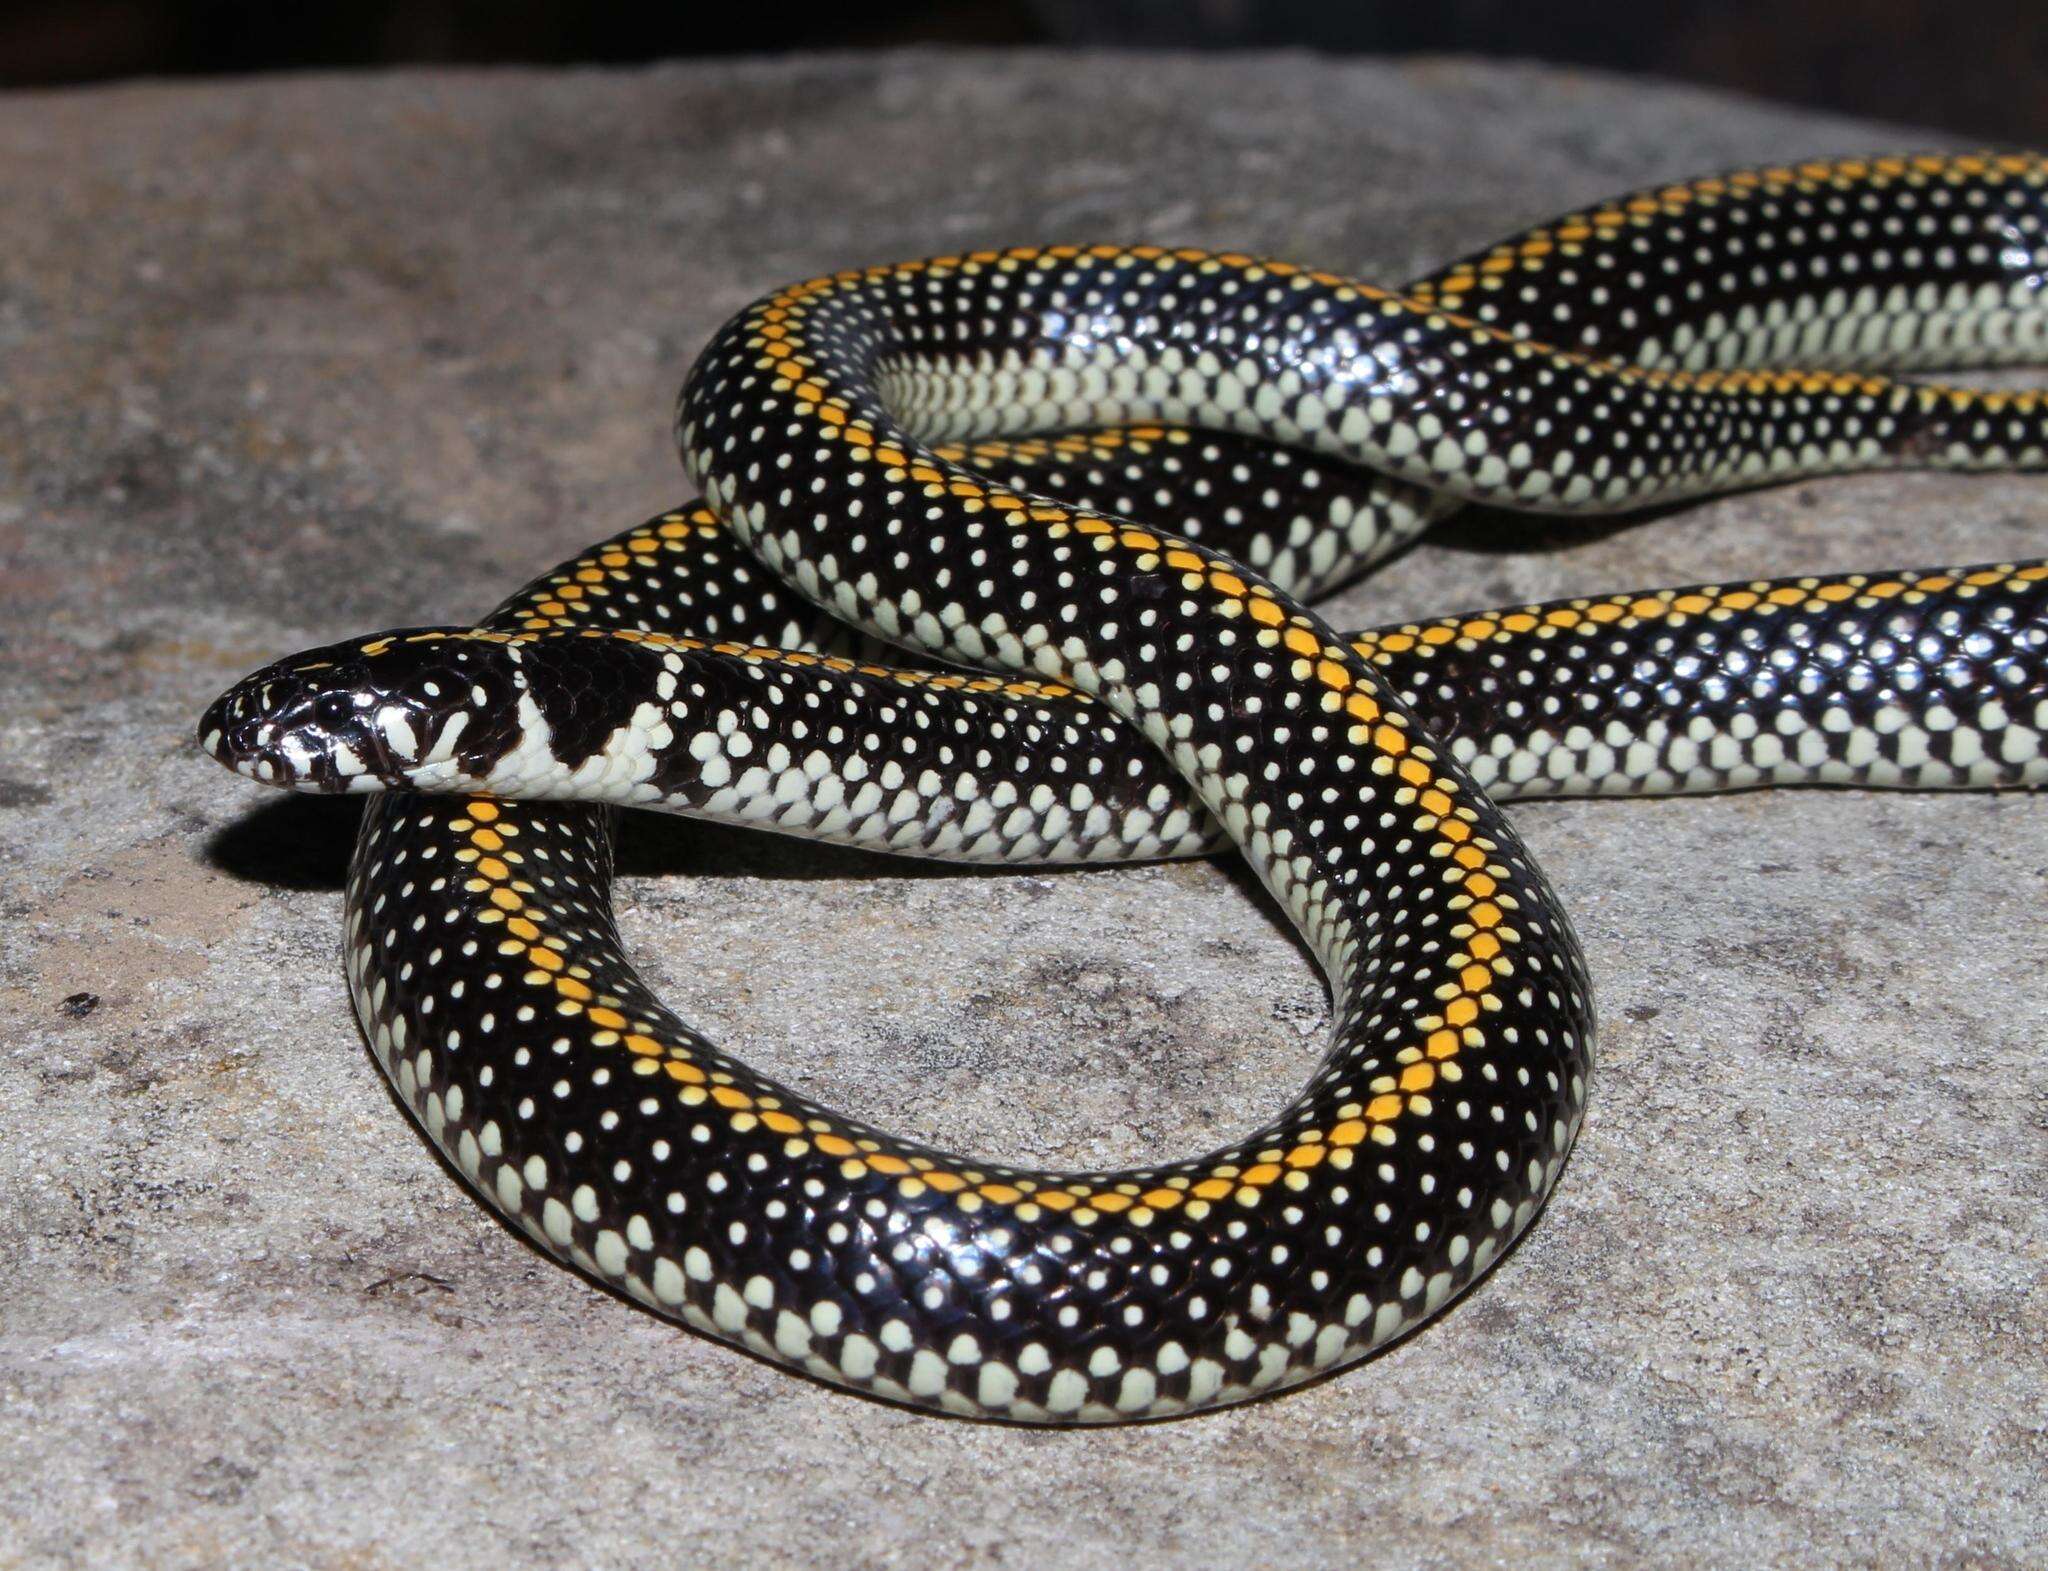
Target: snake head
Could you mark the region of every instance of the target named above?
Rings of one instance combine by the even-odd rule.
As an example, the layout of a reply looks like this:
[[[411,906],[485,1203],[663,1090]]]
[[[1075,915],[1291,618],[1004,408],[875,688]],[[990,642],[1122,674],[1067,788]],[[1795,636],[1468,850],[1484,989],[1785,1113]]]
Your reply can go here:
[[[263,783],[314,793],[360,792],[390,788],[451,789],[488,772],[510,750],[520,682],[516,659],[508,657],[508,637],[457,628],[427,628],[394,632],[317,648],[276,661],[236,683],[209,706],[197,727],[201,748],[229,768]]]

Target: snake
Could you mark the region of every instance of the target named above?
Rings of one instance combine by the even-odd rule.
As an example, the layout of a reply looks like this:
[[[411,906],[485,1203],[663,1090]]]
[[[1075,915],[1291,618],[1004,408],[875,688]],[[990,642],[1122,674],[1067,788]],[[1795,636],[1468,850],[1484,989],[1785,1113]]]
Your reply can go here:
[[[829,1384],[943,1414],[1026,1423],[1105,1423],[1177,1416],[1253,1398],[1344,1368],[1427,1322],[1499,1261],[1552,1194],[1586,1109],[1596,1019],[1572,923],[1499,804],[1538,796],[1682,793],[1768,785],[2019,788],[2048,781],[2048,563],[2025,561],[1629,591],[1340,633],[1303,604],[1408,544],[1461,505],[1586,515],[1849,470],[2038,468],[2048,457],[2048,396],[1901,377],[2039,359],[2048,339],[2048,161],[2026,154],[1847,159],[1741,171],[1634,192],[1540,225],[1393,291],[1255,255],[1138,245],[1012,247],[839,272],[767,294],[720,329],[687,374],[674,423],[698,495],[540,575],[480,622],[357,637],[275,661],[221,694],[198,725],[202,749],[254,782],[310,792],[370,792],[345,891],[344,961],[358,1023],[404,1106],[475,1192],[546,1252],[668,1319]],[[1331,992],[1328,1051],[1284,1108],[1220,1150],[1112,1171],[1035,1171],[898,1138],[748,1068],[659,1001],[623,952],[610,903],[616,809],[660,809],[901,854],[1018,866],[1239,853],[1302,936]]]

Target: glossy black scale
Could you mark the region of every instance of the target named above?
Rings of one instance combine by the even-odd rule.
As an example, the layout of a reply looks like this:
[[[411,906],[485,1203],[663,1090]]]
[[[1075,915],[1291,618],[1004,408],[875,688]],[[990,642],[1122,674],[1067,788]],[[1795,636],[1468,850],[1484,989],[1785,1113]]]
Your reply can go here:
[[[818,1147],[794,1157],[767,1128],[705,1117],[705,1140],[693,1136],[688,1115],[643,1111],[640,1080],[623,1050],[615,1070],[600,1050],[541,1015],[522,1021],[494,964],[484,892],[448,871],[466,805],[395,796],[372,804],[350,904],[370,960],[356,990],[366,1026],[412,1104],[452,1154],[493,1126],[506,1159],[479,1164],[479,1188],[545,1233],[533,1212],[505,1200],[504,1173],[531,1154],[548,1167],[546,1188],[558,1206],[567,1243],[551,1246],[620,1280],[605,1262],[608,1236],[643,1229],[624,1279],[645,1283],[646,1261],[701,1253],[709,1264],[702,1291],[693,1286],[689,1312],[722,1333],[844,1381],[928,1402],[1016,1417],[1011,1404],[1077,1416],[1058,1387],[1085,1383],[1086,1417],[1141,1416],[1198,1394],[1190,1368],[1169,1369],[1161,1350],[1176,1331],[1191,1350],[1229,1364],[1224,1398],[1249,1389],[1248,1366],[1232,1348],[1232,1333],[1252,1331],[1261,1345],[1286,1346],[1287,1378],[1309,1370],[1309,1353],[1292,1339],[1297,1306],[1337,1305],[1353,1280],[1376,1292],[1414,1272],[1443,1277],[1455,1292],[1484,1259],[1448,1260],[1444,1236],[1471,1227],[1479,1196],[1535,1199],[1552,1178],[1583,1090],[1560,1066],[1583,1065],[1590,1018],[1580,1002],[1577,951],[1511,835],[1489,821],[1486,832],[1499,841],[1504,891],[1525,939],[1513,953],[1519,968],[1504,990],[1514,1011],[1513,1031],[1490,1040],[1425,1124],[1402,1126],[1405,1137],[1381,1168],[1372,1147],[1340,1185],[1323,1178],[1301,1206],[1277,1185],[1253,1209],[1217,1205],[1197,1231],[1204,1239],[1192,1249],[1171,1244],[1172,1218],[1152,1230],[1082,1225],[1051,1217],[1023,1227],[996,1204],[975,1211],[937,1190],[909,1196],[894,1179],[877,1171],[850,1180]],[[775,1093],[696,1037],[648,995],[615,949],[603,814],[586,808],[505,808],[525,848],[515,879],[552,914],[553,933],[622,1012],[660,1022],[660,1034],[736,1084]],[[1363,917],[1332,914],[1328,901],[1305,901],[1325,952],[1339,957],[1339,1039],[1369,1057],[1377,1033],[1426,1009],[1410,966],[1442,942],[1441,916],[1411,880],[1382,895]],[[1226,751],[1254,726],[1246,704],[1257,656],[1243,645],[1217,660],[1214,617],[1191,624],[1201,634],[1192,650],[1163,648],[1140,662],[1126,640],[1107,640],[1127,666],[1115,687],[1186,679],[1172,706],[1197,722],[1182,744],[1193,751],[1212,742]],[[1674,393],[1640,397],[1641,427],[1660,441],[1659,474],[1712,472],[1715,442],[1784,437],[1797,424],[1817,417],[1797,394],[1758,396],[1736,406]],[[1483,378],[1509,363],[1475,340],[1440,336],[1404,363],[1406,323],[1389,330],[1393,372],[1412,366],[1429,410],[1453,435],[1513,433],[1540,443],[1535,417],[1512,411],[1496,419]],[[1598,241],[1570,276],[1565,268],[1510,270],[1501,293],[1515,296],[1507,311],[1481,313],[1537,333],[1557,308],[1589,298],[1584,272],[1606,257],[1678,262],[1665,276],[1684,278],[1684,254],[1716,232],[1702,216],[1650,234],[1650,249]],[[1398,824],[1369,827],[1342,848],[1365,853],[1331,860],[1328,844],[1299,872],[1287,864],[1307,853],[1265,848],[1281,884],[1326,881],[1335,889],[1413,854],[1414,833]],[[1935,443],[2033,442],[2039,409],[2016,406],[1994,432],[1980,407],[1932,405],[1916,432],[1886,434],[1900,457],[1936,454]],[[958,583],[987,571],[957,533],[898,567],[869,544],[853,555],[884,578],[882,597],[930,589],[943,571]],[[1227,805],[1288,806],[1287,768],[1321,764],[1300,727],[1284,741],[1260,730],[1263,745]],[[1205,341],[1224,349],[1316,349],[1271,303]],[[1631,334],[1655,338],[1663,307],[1648,312],[1613,291],[1578,320],[1610,351]],[[924,320],[942,322],[968,358],[1005,347],[957,329],[984,320],[1021,321],[963,288]],[[1203,1272],[1222,1264],[1218,1281],[1261,1281],[1266,1297],[1235,1299],[1236,1326],[1191,1326],[1191,1301],[1205,1291],[1222,1297]],[[790,604],[749,569],[762,624],[749,631],[745,614],[714,627],[663,627],[728,637],[782,637]],[[811,477],[832,484],[834,466],[797,464],[786,478],[794,512],[772,527],[827,532],[846,520],[809,515]],[[1094,328],[1117,334],[1145,328],[1144,313],[1169,314],[1157,295],[1135,303],[1088,302]],[[1794,318],[1819,288],[1811,269],[1755,284],[1760,307],[1784,302]],[[853,368],[874,365],[878,319],[855,312],[833,329]],[[913,411],[922,397],[914,362],[951,374],[930,342],[891,366],[892,390]],[[781,1345],[775,1305],[830,1302],[830,1329],[819,1323]],[[1327,1107],[1344,1094],[1323,1079],[1289,1118],[1327,1122]],[[1898,181],[1877,197],[1879,215],[1901,216],[1921,189]],[[1999,198],[2023,188],[2028,213],[2039,209],[2038,179],[1977,181]],[[1722,359],[1742,358],[1759,340],[1733,323],[1716,340]],[[1456,666],[1417,660],[1419,679],[1445,688],[1468,685]],[[1160,1370],[1150,1393],[1121,1394],[1120,1373],[1149,1362]],[[1015,1381],[1007,1397],[988,1398],[984,1365],[1002,1360]],[[1338,386],[1341,368],[1312,364],[1302,388]],[[1853,231],[1828,238],[1839,253],[1870,251],[1873,241]],[[1197,293],[1194,310],[1213,324],[1222,317],[1224,296]],[[617,607],[595,597],[563,619],[605,618]],[[1015,407],[988,410],[992,425],[1023,429]],[[591,1191],[579,1210],[553,1193],[564,1185]],[[1824,449],[1825,435],[1800,425],[1791,440]],[[1705,310],[1700,295],[1671,307],[1688,320]],[[972,653],[956,628],[942,635],[954,656]],[[1025,1349],[1048,1349],[1049,1368],[1025,1367]],[[1087,398],[1050,402],[1081,420]],[[529,613],[509,607],[499,626],[524,626]],[[1165,339],[1185,351],[1199,336],[1181,329]],[[1525,1160],[1550,1171],[1525,1180],[1513,1173]],[[975,1338],[974,1356],[956,1359],[957,1338]],[[897,1346],[885,1331],[900,1319],[910,1329]],[[820,1111],[781,1091],[784,1109]],[[485,996],[507,1000],[503,1015],[478,1005]],[[1590,396],[1595,409],[1612,393],[1603,381]],[[856,1342],[870,1343],[871,1361],[858,1367]],[[446,1113],[448,1091],[463,1092],[457,1113]],[[699,413],[713,420],[725,410],[715,399]],[[418,1064],[422,1044],[435,1043],[431,1064]],[[727,388],[733,408],[754,395]],[[1176,1164],[1158,1172],[1195,1171],[1205,1164]],[[1030,607],[1012,606],[1008,618],[1028,618]]]

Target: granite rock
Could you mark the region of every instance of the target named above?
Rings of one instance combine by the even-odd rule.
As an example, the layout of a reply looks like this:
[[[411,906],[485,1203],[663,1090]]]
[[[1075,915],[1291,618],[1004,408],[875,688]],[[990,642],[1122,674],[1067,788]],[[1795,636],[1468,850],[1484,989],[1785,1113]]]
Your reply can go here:
[[[350,807],[264,794],[199,757],[190,727],[216,689],[276,653],[363,630],[470,616],[555,558],[681,498],[666,413],[690,357],[723,317],[771,284],[849,264],[1006,241],[1141,238],[1252,248],[1389,282],[1592,197],[1741,162],[1929,144],[1927,135],[1580,73],[1457,62],[910,52],[620,71],[424,73],[109,88],[0,98],[0,944],[0,1566],[1265,1566],[1698,1563],[2038,1565],[2048,1505],[2047,991],[2034,960],[2048,896],[2048,801],[1822,792],[1529,807],[1517,816],[1578,921],[1604,1013],[1590,1120],[1557,1197],[1524,1245],[1453,1312],[1381,1358],[1286,1398],[1177,1424],[1078,1435],[939,1422],[811,1385],[668,1325],[553,1264],[474,1202],[410,1125],[355,1034],[336,953]],[[1325,1014],[1320,983],[1272,909],[1230,863],[1010,876],[936,870],[684,823],[633,823],[625,846],[624,931],[674,1004],[748,1059],[865,1118],[989,1157],[1086,1166],[1203,1149],[1267,1116],[1310,1070]],[[2041,553],[2042,479],[1898,474],[1768,490],[1616,526],[1469,516],[1333,605],[1340,626],[1611,587]]]

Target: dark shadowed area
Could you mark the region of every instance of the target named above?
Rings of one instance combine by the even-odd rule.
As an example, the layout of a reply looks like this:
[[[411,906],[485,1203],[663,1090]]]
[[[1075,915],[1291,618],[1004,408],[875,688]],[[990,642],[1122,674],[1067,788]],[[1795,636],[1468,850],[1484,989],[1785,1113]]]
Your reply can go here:
[[[267,5],[258,0],[19,0],[0,15],[0,85],[95,81],[141,74],[214,74],[410,64],[599,63],[919,45],[1114,46],[1133,50],[1282,48],[1384,56],[1456,53],[1505,60],[1536,60],[1667,78],[1823,109],[1906,121],[1979,137],[2022,142],[2048,140],[2048,27],[2035,0],[1719,0],[1578,0],[1568,5],[1531,5],[1522,0],[1200,0],[878,0],[859,6],[796,0],[764,7],[594,6],[570,0],[368,0],[361,4]]]

